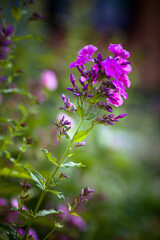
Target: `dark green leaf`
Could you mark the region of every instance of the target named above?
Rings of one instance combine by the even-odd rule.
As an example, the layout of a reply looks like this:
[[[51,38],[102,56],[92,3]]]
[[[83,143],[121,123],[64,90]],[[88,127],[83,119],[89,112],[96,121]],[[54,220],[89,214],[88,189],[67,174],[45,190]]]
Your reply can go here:
[[[44,183],[43,179],[44,179],[42,175],[38,172],[34,170],[30,170],[30,175],[32,179],[33,179],[38,187],[43,190],[44,188],[44,184],[42,183]]]

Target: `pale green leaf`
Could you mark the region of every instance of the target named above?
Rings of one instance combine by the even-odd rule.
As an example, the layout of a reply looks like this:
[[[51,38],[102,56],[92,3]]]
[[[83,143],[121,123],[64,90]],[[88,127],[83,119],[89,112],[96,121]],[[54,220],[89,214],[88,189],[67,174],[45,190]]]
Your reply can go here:
[[[41,217],[51,214],[62,214],[64,213],[60,210],[57,211],[53,209],[49,209],[51,210],[43,210],[39,211],[36,215],[36,217]]]
[[[22,89],[14,88],[10,88],[12,89],[6,89],[0,90],[0,93],[8,94],[15,93],[24,95],[32,99],[36,99],[35,96],[34,96],[28,92]]]
[[[61,167],[67,167],[65,168],[72,167],[84,167],[86,166],[81,163],[69,162],[64,164],[61,164],[60,168]]]
[[[34,170],[30,170],[30,175],[31,177],[35,182],[38,187],[43,190],[44,188],[44,186],[43,181],[44,183],[43,179],[44,179],[42,175],[38,172]]]
[[[80,142],[84,139],[85,139],[88,134],[89,134],[90,130],[86,131],[80,130],[74,137],[74,141],[76,142]]]
[[[55,195],[57,195],[59,199],[64,200],[65,199],[62,192],[58,192],[53,190],[48,190],[48,192],[50,192]]]

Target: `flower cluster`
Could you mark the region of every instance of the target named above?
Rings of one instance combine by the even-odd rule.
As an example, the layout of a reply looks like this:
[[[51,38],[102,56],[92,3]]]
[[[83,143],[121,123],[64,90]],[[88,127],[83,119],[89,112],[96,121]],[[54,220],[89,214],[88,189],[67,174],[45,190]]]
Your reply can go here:
[[[77,110],[74,104],[70,102],[70,101],[69,97],[65,98],[67,97],[63,94],[62,95],[62,99],[63,101],[65,106],[64,107],[60,107],[59,109],[63,109],[70,115],[68,116],[72,116],[72,113],[76,111],[77,111]]]
[[[14,27],[13,26],[7,27],[2,26],[1,28],[0,26],[0,59],[5,59],[7,56],[7,54],[9,51],[10,50],[9,47],[11,44],[11,40],[10,38],[13,33],[14,29]]]
[[[71,122],[70,122],[67,120],[65,120],[65,116],[63,116],[58,123],[58,121],[52,121],[52,123],[56,126],[58,131],[59,131],[60,136],[67,135],[68,135],[67,131],[71,128]]]
[[[107,114],[103,115],[103,117],[102,118],[98,117],[94,120],[94,125],[96,123],[100,124],[109,125],[114,125],[114,122],[117,122],[119,118],[122,118],[126,116],[128,114],[126,113],[122,114],[121,114],[116,117],[114,117],[115,115],[114,114],[106,115]]]
[[[97,107],[104,109],[112,113],[112,105],[119,107],[123,102],[123,98],[127,100],[127,94],[124,87],[130,88],[131,83],[127,74],[131,72],[132,69],[130,63],[127,59],[130,55],[129,51],[124,50],[121,44],[110,44],[109,49],[115,56],[108,56],[105,60],[99,52],[96,58],[91,57],[96,50],[97,52],[97,47],[90,45],[86,46],[78,52],[78,56],[76,61],[70,64],[70,68],[77,67],[78,71],[79,71],[81,76],[79,80],[81,86],[79,88],[75,83],[75,79],[72,73],[70,79],[73,86],[72,88],[66,88],[72,92],[72,93],[78,97],[84,98],[88,100],[92,104],[96,104]],[[85,64],[88,62],[93,62],[93,65],[90,70],[86,70]]]
[[[88,199],[89,201],[92,197],[92,194],[96,191],[93,189],[89,189],[91,188],[87,187],[83,189],[82,189],[80,194],[79,195],[77,199],[75,199],[75,202],[78,203],[84,203],[88,202]]]

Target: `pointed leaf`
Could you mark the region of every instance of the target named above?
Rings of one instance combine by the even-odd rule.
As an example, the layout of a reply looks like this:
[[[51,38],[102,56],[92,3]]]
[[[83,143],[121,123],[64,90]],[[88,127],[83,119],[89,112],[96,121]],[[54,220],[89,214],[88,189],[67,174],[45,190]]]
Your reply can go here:
[[[58,196],[59,199],[64,200],[65,199],[62,192],[58,192],[53,190],[49,190],[47,191],[53,193],[53,194]]]
[[[6,89],[0,90],[0,93],[8,94],[13,93],[21,94],[26,96],[32,99],[35,99],[35,96],[34,96],[28,92],[22,89],[14,88],[12,89]]]
[[[89,131],[85,131],[81,130],[74,136],[74,141],[76,142],[80,142],[84,139],[85,139],[88,134],[89,134],[90,130]]]
[[[57,166],[59,165],[56,163],[57,159],[51,155],[50,151],[49,153],[47,149],[41,149],[41,150],[47,157],[49,161],[50,161]]]
[[[35,182],[38,187],[43,190],[44,188],[44,186],[43,181],[44,183],[43,179],[44,179],[42,175],[38,172],[34,170],[30,170],[30,175],[31,177]]]
[[[36,215],[37,217],[41,217],[51,214],[62,214],[64,213],[60,210],[57,211],[53,209],[49,209],[51,210],[43,210],[39,211]]]
[[[61,167],[67,167],[65,168],[72,167],[84,167],[86,166],[81,163],[67,162],[69,163],[61,164],[60,168]]]

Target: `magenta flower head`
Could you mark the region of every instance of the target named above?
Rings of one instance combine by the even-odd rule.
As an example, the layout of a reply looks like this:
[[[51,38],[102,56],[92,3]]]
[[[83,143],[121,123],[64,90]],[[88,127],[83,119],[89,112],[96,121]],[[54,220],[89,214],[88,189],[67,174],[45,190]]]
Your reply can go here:
[[[121,74],[122,74],[122,68],[120,64],[119,65],[115,59],[111,59],[109,58],[105,60],[102,63],[102,65],[105,70],[105,72],[107,76],[115,78],[117,80],[119,79]]]
[[[84,56],[91,57],[94,53],[94,52],[98,50],[98,48],[92,45],[86,45],[85,47],[81,49],[78,53],[79,56]]]
[[[119,56],[125,59],[126,58],[130,57],[130,53],[128,51],[124,50],[122,46],[120,45],[122,44],[110,44],[110,46],[108,48],[116,57]]]
[[[58,81],[56,75],[53,71],[49,70],[44,70],[41,75],[41,82],[43,86],[49,90],[56,90],[58,85]]]

